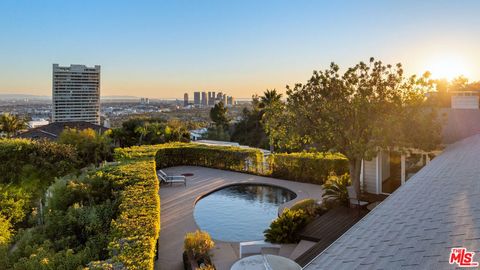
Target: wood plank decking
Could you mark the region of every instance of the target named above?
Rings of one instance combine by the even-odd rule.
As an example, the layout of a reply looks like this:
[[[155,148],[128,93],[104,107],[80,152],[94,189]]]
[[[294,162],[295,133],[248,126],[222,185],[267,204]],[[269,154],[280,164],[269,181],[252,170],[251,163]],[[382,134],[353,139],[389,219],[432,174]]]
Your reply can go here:
[[[318,242],[295,260],[299,265],[304,266],[319,254],[349,229],[362,218],[366,215],[368,211],[361,209],[355,209],[344,207],[339,207],[329,211],[322,216],[318,217],[306,226],[300,233],[300,238],[304,240]]]

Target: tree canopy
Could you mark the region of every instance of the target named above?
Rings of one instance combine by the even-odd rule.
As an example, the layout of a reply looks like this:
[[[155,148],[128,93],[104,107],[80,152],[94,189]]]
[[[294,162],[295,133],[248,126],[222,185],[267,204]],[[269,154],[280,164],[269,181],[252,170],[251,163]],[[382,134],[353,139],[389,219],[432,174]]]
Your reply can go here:
[[[108,133],[102,134],[91,129],[80,130],[67,128],[59,135],[58,143],[63,144],[67,144],[71,145],[76,148],[78,155],[80,159],[84,165],[92,164],[96,165],[105,160],[110,160],[112,157],[113,149],[110,138]]]
[[[17,134],[17,132],[27,127],[27,123],[25,119],[20,117],[19,116],[7,113],[3,113],[0,117],[0,131],[4,132],[7,136],[8,137],[10,137]]]
[[[180,141],[187,142],[191,138],[187,128],[189,124],[178,120],[173,119],[168,121],[160,118],[135,117],[123,122],[121,127],[112,130],[112,137],[115,143],[116,144],[122,147],[137,145],[147,145],[165,143],[165,142]]]
[[[222,103],[224,102],[220,102],[216,104],[215,104],[213,108],[210,111],[210,117],[217,127],[222,127],[225,129],[229,128],[228,127],[229,119],[227,114],[228,110],[228,108]]]
[[[276,89],[270,90],[267,89],[263,94],[263,96],[253,95],[252,97],[251,108],[245,108],[242,112],[242,118],[239,122],[235,124],[231,138],[232,140],[245,145],[268,149],[270,143],[267,135],[266,134],[264,124],[262,120],[266,111],[270,110],[274,106],[281,101],[282,94],[278,93]]]
[[[333,63],[325,71],[315,71],[310,79],[304,84],[299,83],[292,87],[287,87],[287,102],[283,104],[279,103],[266,119],[266,124],[270,136],[282,143],[325,151],[333,151],[343,153],[349,160],[352,181],[359,193],[360,186],[359,182],[361,159],[371,159],[380,148],[416,148],[428,150],[432,149],[440,142],[439,125],[436,121],[436,111],[425,107],[425,93],[432,88],[427,74],[420,77],[405,77],[401,63],[394,66],[384,64],[371,58],[368,63],[361,62],[341,73],[339,66]]]

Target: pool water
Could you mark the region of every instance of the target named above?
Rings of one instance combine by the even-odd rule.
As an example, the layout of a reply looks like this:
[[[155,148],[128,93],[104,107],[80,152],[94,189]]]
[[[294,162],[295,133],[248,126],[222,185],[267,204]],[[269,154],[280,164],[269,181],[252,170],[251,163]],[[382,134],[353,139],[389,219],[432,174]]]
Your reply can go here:
[[[263,231],[267,229],[272,221],[278,216],[278,210],[280,205],[297,197],[295,193],[286,189],[279,187],[267,185],[253,184],[239,184],[226,187],[216,191],[200,199],[197,203],[194,210],[194,217],[196,222],[200,229],[208,232],[213,239],[232,242],[262,240],[264,239]]]

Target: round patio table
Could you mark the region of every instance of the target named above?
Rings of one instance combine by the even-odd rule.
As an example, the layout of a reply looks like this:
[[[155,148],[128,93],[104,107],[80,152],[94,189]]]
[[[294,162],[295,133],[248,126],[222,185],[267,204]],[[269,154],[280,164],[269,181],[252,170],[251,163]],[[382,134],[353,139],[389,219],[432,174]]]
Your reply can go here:
[[[266,254],[268,255],[255,255],[246,257],[239,260],[234,263],[230,269],[231,270],[300,270],[302,269],[297,263],[290,259],[285,257],[274,255]]]

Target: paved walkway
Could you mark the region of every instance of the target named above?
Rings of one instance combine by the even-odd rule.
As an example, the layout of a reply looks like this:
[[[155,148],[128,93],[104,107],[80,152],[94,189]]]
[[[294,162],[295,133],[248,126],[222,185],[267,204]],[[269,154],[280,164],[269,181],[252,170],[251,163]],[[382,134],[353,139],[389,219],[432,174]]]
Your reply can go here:
[[[196,198],[215,189],[228,184],[251,182],[277,185],[291,190],[297,193],[297,198],[285,204],[284,207],[288,207],[297,201],[306,198],[321,198],[322,190],[321,186],[317,185],[301,183],[235,172],[200,167],[188,166],[181,166],[164,169],[169,174],[173,174],[194,173],[193,177],[187,177],[187,188],[180,184],[162,186],[160,189],[161,209],[161,227],[159,245],[158,249],[159,255],[155,269],[170,270],[177,270],[183,269],[182,257],[183,249],[183,240],[186,233],[194,231],[198,229],[193,216],[194,204]],[[214,257],[214,261],[218,270],[227,270],[238,257],[238,244],[222,242],[218,241],[213,251]]]

